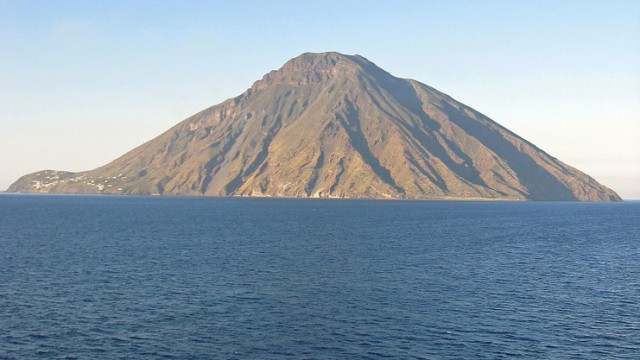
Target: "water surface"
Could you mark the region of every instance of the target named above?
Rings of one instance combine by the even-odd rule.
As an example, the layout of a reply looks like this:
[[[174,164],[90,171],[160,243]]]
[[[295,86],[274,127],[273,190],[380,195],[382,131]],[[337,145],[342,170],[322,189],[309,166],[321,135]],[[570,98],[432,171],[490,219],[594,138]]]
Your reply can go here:
[[[195,198],[2,195],[0,199],[0,358],[120,358],[321,359],[356,358],[493,359],[498,358],[639,359],[640,351],[640,203],[521,203],[241,199],[237,198]]]

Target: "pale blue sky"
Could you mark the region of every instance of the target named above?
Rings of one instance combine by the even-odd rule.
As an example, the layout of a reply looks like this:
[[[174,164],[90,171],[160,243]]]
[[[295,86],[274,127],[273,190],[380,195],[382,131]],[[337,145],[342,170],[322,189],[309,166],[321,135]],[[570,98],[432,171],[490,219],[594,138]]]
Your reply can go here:
[[[480,111],[561,160],[584,171],[620,193],[623,198],[640,198],[640,1],[301,1],[57,1],[0,0],[0,191],[23,174],[47,168],[74,171],[87,170],[105,164],[199,110],[240,94],[262,75],[303,52],[339,51],[348,54],[361,54],[396,76],[413,78],[434,87]]]

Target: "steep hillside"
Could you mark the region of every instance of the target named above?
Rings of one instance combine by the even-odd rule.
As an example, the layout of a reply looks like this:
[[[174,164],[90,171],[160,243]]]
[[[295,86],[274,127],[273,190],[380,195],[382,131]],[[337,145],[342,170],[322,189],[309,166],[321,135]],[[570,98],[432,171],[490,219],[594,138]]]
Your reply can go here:
[[[47,170],[24,176],[8,189],[13,192],[43,192],[74,193],[300,197],[434,199],[482,199],[620,201],[618,195],[585,174],[561,162],[473,109],[430,87],[413,80],[395,78],[363,57],[329,53],[314,54],[306,53],[287,62],[281,69],[270,72],[241,95],[189,117],[161,135],[108,164],[94,170],[76,173]]]

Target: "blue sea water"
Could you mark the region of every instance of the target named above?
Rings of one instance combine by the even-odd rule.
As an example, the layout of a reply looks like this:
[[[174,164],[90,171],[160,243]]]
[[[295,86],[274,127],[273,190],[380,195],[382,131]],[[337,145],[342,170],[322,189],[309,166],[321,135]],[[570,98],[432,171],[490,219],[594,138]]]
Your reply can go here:
[[[0,358],[17,359],[154,359],[158,358],[267,359],[378,359],[382,358],[451,359],[547,358],[552,359],[640,359],[640,203],[522,203],[308,200],[272,200],[266,199],[2,195],[0,199]]]

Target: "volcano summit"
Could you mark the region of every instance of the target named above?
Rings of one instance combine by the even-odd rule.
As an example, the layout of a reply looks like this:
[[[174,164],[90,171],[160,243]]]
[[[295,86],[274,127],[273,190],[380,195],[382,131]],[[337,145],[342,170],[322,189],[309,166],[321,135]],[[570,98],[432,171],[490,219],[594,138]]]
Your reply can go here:
[[[563,163],[475,110],[428,86],[413,80],[395,78],[360,55],[350,56],[332,52],[318,54],[306,53],[289,61],[280,69],[269,73],[241,95],[204,110],[182,121],[161,135],[108,164],[93,170],[76,173],[46,170],[24,176],[9,187],[8,192],[74,193],[91,194],[151,194],[178,195],[421,199],[567,200],[592,201],[620,201],[619,195],[587,175]]]

